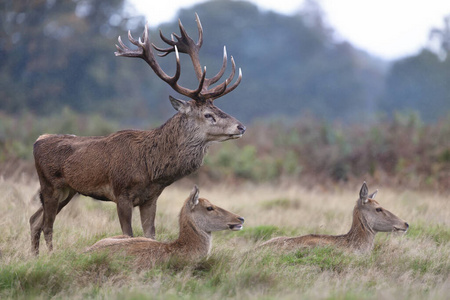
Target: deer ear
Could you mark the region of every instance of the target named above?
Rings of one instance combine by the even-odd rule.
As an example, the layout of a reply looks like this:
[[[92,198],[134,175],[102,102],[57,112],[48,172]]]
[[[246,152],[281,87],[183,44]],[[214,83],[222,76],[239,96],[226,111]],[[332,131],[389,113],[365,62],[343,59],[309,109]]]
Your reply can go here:
[[[377,194],[378,190],[375,191],[375,192],[368,196],[368,198],[372,199],[376,199],[375,198]]]
[[[174,109],[182,113],[185,113],[189,111],[190,109],[188,102],[183,100],[177,99],[171,96],[169,96],[170,101]]]
[[[367,201],[368,195],[368,188],[366,182],[364,182],[361,188],[360,192],[359,197],[362,201],[364,203],[368,202]]]
[[[198,203],[199,201],[199,189],[197,185],[194,185],[194,186],[190,194],[188,202],[190,209],[193,210]]]

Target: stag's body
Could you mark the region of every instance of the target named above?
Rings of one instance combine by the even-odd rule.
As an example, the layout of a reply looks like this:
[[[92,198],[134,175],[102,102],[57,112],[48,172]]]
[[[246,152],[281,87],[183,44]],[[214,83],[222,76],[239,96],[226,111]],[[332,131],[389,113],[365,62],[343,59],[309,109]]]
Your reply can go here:
[[[211,78],[205,78],[206,71],[202,72],[198,58],[198,52],[202,43],[202,28],[197,15],[199,39],[197,44],[188,36],[180,22],[181,37],[177,36],[178,42],[168,40],[161,35],[162,39],[172,47],[166,49],[154,48],[166,55],[172,52],[176,53],[177,72],[172,78],[166,75],[155,60],[148,37],[147,25],[142,40],[136,41],[129,35],[130,42],[139,47],[135,51],[125,46],[119,37],[118,56],[143,58],[159,77],[169,84],[173,89],[192,99],[188,102],[170,97],[171,104],[178,112],[160,127],[150,131],[130,130],[123,130],[104,137],[81,137],[70,135],[44,134],[35,141],[33,153],[41,187],[40,195],[42,206],[30,219],[32,250],[38,254],[40,235],[43,230],[47,246],[52,250],[53,223],[57,214],[77,193],[92,197],[99,200],[112,201],[117,204],[118,215],[123,234],[133,236],[131,222],[133,206],[139,206],[144,236],[153,238],[155,234],[154,222],[156,211],[156,202],[163,189],[175,181],[195,171],[201,166],[210,142],[220,142],[241,137],[246,128],[239,121],[223,112],[213,104],[214,100],[234,90],[241,81],[242,72],[233,85],[229,85],[235,75],[235,64],[232,58],[232,72],[226,81],[211,89],[207,88],[221,78],[226,68],[227,57],[224,50],[223,64],[219,73]],[[180,64],[178,52],[190,54],[200,86],[195,90],[185,88],[177,84],[180,74]]]
[[[187,118],[183,118],[182,114],[177,114],[162,126],[156,129],[147,131],[133,130],[123,130],[104,137],[81,137],[70,135],[44,135],[37,140],[34,146],[34,151],[36,166],[39,177],[52,183],[53,188],[71,193],[79,193],[96,199],[117,202],[123,195],[135,206],[143,204],[156,195],[173,182],[198,169],[201,165],[209,143],[205,141],[202,137],[196,136],[196,131],[189,126]]]
[[[402,220],[390,212],[380,207],[377,201],[373,199],[377,192],[375,192],[371,195],[368,195],[368,190],[365,182],[361,189],[359,198],[354,208],[352,226],[347,234],[339,235],[326,235],[312,234],[296,237],[276,237],[262,244],[261,246],[269,246],[278,249],[288,251],[297,249],[303,247],[309,247],[326,246],[337,247],[348,250],[361,253],[368,252],[372,250],[376,233],[379,232],[402,231],[406,231],[409,226],[406,222]]]
[[[244,219],[232,213],[213,205],[207,200],[203,198],[198,198],[198,188],[195,186],[189,197],[185,202],[180,212],[179,219],[179,237],[175,241],[166,243],[153,240],[153,239],[141,237],[118,236],[104,239],[99,241],[89,248],[87,251],[106,251],[110,253],[122,253],[132,256],[134,265],[140,268],[147,268],[155,264],[153,263],[166,261],[174,257],[182,258],[187,261],[191,261],[204,257],[210,252],[212,239],[211,234],[212,231],[224,230],[228,229],[235,230],[241,230]]]

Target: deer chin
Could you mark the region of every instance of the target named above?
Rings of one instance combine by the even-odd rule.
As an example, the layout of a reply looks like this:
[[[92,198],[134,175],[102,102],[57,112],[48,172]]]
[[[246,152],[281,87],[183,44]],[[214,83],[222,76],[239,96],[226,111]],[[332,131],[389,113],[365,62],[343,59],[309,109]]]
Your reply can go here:
[[[236,139],[241,138],[243,134],[234,134],[229,136],[231,140],[232,139]]]
[[[243,229],[243,225],[241,224],[227,224],[230,230],[234,231],[238,231]]]
[[[222,142],[233,139],[237,139],[241,137],[242,137],[243,134],[239,133],[240,134],[232,134],[214,135],[210,135],[209,137],[209,141],[214,142]]]
[[[406,233],[408,229],[409,228],[402,228],[394,226],[393,232],[401,232]]]

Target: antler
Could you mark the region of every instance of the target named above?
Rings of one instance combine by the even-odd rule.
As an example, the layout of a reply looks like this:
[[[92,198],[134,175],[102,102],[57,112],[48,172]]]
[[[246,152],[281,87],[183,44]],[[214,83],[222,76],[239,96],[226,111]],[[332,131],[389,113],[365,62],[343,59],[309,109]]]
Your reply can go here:
[[[242,72],[239,67],[239,77],[233,85],[229,85],[233,79],[235,74],[235,63],[233,57],[231,57],[232,69],[230,76],[224,82],[209,90],[209,86],[217,82],[224,74],[227,64],[227,57],[226,48],[224,47],[223,63],[221,68],[217,74],[210,78],[206,78],[206,67],[202,70],[199,60],[198,54],[203,42],[203,31],[200,20],[196,13],[196,19],[199,35],[200,36],[196,44],[185,30],[180,20],[179,25],[181,36],[173,34],[171,40],[167,38],[160,32],[161,39],[171,47],[167,48],[159,48],[149,42],[148,35],[148,25],[146,24],[142,38],[137,41],[132,37],[130,31],[128,33],[128,38],[132,44],[136,45],[138,48],[133,50],[124,45],[119,35],[118,41],[120,46],[116,45],[117,49],[116,56],[135,57],[140,57],[146,61],[157,75],[179,93],[197,101],[204,101],[208,99],[214,100],[231,92],[239,85],[242,77]],[[180,67],[179,52],[184,53],[189,55],[193,64],[195,72],[199,82],[197,89],[193,90],[181,86],[177,83],[180,76]],[[161,58],[172,52],[176,53],[176,72],[174,76],[170,77],[162,70],[155,58],[151,47],[152,47],[163,54],[158,54]],[[175,36],[178,41],[173,41]]]

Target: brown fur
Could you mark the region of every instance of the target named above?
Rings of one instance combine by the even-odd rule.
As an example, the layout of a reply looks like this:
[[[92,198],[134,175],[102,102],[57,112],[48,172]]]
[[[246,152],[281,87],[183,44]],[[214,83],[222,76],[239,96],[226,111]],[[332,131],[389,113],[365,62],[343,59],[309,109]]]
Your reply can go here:
[[[211,246],[211,232],[228,229],[237,230],[241,230],[244,219],[234,214],[212,204],[206,199],[198,197],[199,192],[197,187],[195,186],[189,197],[185,202],[180,212],[179,219],[179,225],[180,229],[178,239],[172,242],[164,243],[149,238],[139,237],[119,236],[102,239],[86,250],[89,251],[105,251],[109,253],[121,253],[132,256],[133,264],[139,268],[148,268],[152,266],[157,262],[163,262],[175,257],[188,261],[196,260],[205,256],[209,253]]]
[[[139,205],[142,225],[145,237],[155,237],[154,223],[157,199],[166,186],[198,169],[201,165],[210,143],[239,138],[245,131],[245,127],[239,121],[223,112],[213,104],[214,100],[234,90],[241,81],[242,72],[233,85],[229,85],[235,74],[235,65],[232,59],[232,74],[221,84],[209,90],[208,87],[219,80],[226,68],[226,55],[221,69],[217,75],[207,79],[201,70],[198,55],[202,40],[195,44],[186,33],[180,22],[181,38],[174,42],[163,38],[172,48],[159,50],[166,53],[177,52],[177,73],[172,77],[168,77],[160,68],[154,57],[148,37],[147,26],[144,35],[144,42],[134,40],[129,34],[130,41],[139,48],[135,50],[127,48],[120,40],[116,56],[139,57],[148,62],[158,76],[180,93],[191,98],[188,102],[170,97],[171,105],[179,112],[160,127],[150,131],[125,130],[101,137],[80,137],[69,135],[44,134],[35,141],[33,153],[41,187],[40,195],[42,206],[30,219],[32,250],[38,254],[40,237],[42,230],[48,247],[52,251],[53,224],[57,214],[77,193],[101,200],[115,202],[123,234],[132,236],[131,220],[133,207]],[[199,80],[199,89],[189,90],[178,85],[180,64],[178,56],[178,47],[181,53],[186,53],[190,55]],[[203,37],[200,21],[197,16],[199,35]]]
[[[282,250],[294,250],[303,247],[334,246],[357,252],[367,252],[372,250],[375,236],[377,232],[402,231],[406,231],[409,225],[390,212],[381,207],[378,202],[373,199],[377,192],[369,196],[366,183],[364,183],[360,192],[360,198],[358,199],[353,211],[353,220],[351,228],[347,234],[334,236],[332,235],[324,235],[312,234],[296,237],[276,237],[262,244],[261,246],[268,246]]]

